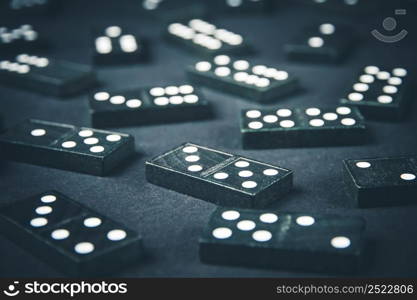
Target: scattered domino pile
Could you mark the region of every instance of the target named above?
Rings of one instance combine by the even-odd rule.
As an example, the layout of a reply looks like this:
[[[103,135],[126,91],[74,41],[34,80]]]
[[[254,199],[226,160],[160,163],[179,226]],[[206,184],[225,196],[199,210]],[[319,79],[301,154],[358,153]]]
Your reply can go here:
[[[15,122],[0,114],[0,153],[2,159],[49,168],[112,178],[117,168],[121,175],[143,143],[157,143],[157,139],[139,139],[119,128],[147,129],[154,125],[166,128],[187,122],[190,126],[204,120],[214,121],[222,106],[213,100],[213,92],[226,93],[229,99],[246,99],[247,108],[235,111],[241,117],[235,137],[240,147],[235,152],[252,149],[250,158],[222,150],[228,145],[213,148],[189,141],[185,132],[174,148],[146,154],[140,168],[147,182],[137,182],[141,189],[147,184],[182,194],[184,199],[199,199],[216,206],[198,240],[200,261],[209,264],[339,274],[361,272],[368,241],[366,223],[363,218],[347,214],[341,215],[304,212],[286,212],[273,208],[295,192],[297,180],[303,176],[302,170],[289,168],[285,159],[270,163],[256,158],[255,151],[261,149],[279,154],[282,148],[333,147],[360,147],[373,139],[372,122],[404,121],[413,97],[413,70],[396,64],[387,66],[386,62],[364,65],[339,92],[339,98],[326,102],[312,98],[309,108],[290,102],[303,88],[303,76],[293,64],[313,63],[316,68],[344,62],[352,51],[362,51],[357,35],[351,27],[325,20],[306,28],[300,26],[299,35],[289,38],[282,50],[288,60],[262,62],[263,56],[245,34],[245,25],[237,32],[221,24],[221,17],[233,13],[249,18],[252,13],[263,14],[277,7],[272,0],[216,0],[206,4],[164,0],[138,0],[138,11],[147,17],[159,16],[163,22],[159,41],[172,50],[193,54],[189,65],[175,64],[185,75],[180,81],[166,80],[164,72],[150,85],[134,79],[134,87],[122,86],[115,88],[98,80],[101,70],[123,72],[124,66],[150,64],[159,57],[149,56],[149,41],[137,27],[114,23],[92,28],[87,43],[91,47],[90,57],[93,67],[61,59],[48,43],[41,42],[42,30],[31,24],[0,26],[0,85],[69,101],[68,96],[86,93],[84,111],[79,111],[89,122],[78,126],[35,119]],[[38,194],[0,207],[0,233],[65,274],[76,276],[112,274],[146,258],[146,240],[138,233],[82,204],[86,199],[74,199],[54,190],[40,190]],[[417,153],[382,154],[378,157],[348,157],[340,161],[340,175],[345,186],[344,201],[350,201],[357,209],[416,204],[417,184]],[[52,10],[52,1],[23,3],[9,0],[6,7],[21,17]],[[353,1],[319,1],[299,0],[296,2],[328,8],[332,11],[366,9],[367,5]],[[97,198],[104,197],[97,188]],[[284,98],[285,104],[274,103]]]

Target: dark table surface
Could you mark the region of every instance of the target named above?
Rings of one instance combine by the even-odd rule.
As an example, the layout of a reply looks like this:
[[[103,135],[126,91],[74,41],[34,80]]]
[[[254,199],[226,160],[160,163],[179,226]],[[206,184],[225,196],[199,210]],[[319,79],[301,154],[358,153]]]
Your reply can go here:
[[[240,109],[258,106],[253,103],[247,102],[204,88],[205,96],[215,105],[216,116],[213,120],[197,122],[115,129],[135,136],[138,156],[112,176],[103,178],[19,163],[3,162],[0,169],[0,204],[9,203],[51,189],[55,189],[126,225],[142,234],[147,255],[143,261],[114,275],[136,277],[198,277],[237,276],[248,277],[317,275],[311,274],[201,264],[198,257],[198,238],[215,206],[200,200],[148,184],[144,175],[144,161],[187,141],[193,142],[285,167],[295,171],[295,190],[271,207],[276,209],[309,213],[330,213],[345,216],[362,216],[367,222],[366,237],[370,244],[370,258],[360,276],[417,276],[417,206],[357,209],[345,194],[341,171],[343,159],[413,154],[417,153],[416,126],[417,122],[416,105],[411,108],[405,121],[398,123],[368,122],[373,136],[368,145],[347,147],[282,149],[259,151],[243,151],[241,147],[238,118]],[[409,36],[401,42],[390,44],[381,43],[371,37],[370,30],[381,27],[381,22],[387,15],[378,10],[355,18],[308,9],[302,6],[282,7],[270,15],[219,15],[214,20],[216,24],[243,34],[259,50],[253,60],[292,71],[299,76],[305,91],[273,104],[287,107],[325,105],[334,105],[347,89],[356,72],[365,65],[372,64],[392,66],[403,65],[411,69],[416,67],[416,36],[415,15],[404,16],[402,26],[410,31]],[[150,39],[153,61],[149,64],[96,69],[99,79],[106,88],[128,89],[148,85],[153,86],[184,82],[186,78],[184,71],[185,66],[195,61],[195,57],[161,40],[162,23],[139,15],[135,1],[67,1],[66,6],[53,16],[28,20],[39,27],[52,46],[46,54],[52,57],[88,64],[90,59],[89,29],[96,24],[127,24],[133,30]],[[283,55],[283,45],[305,25],[329,21],[342,21],[351,25],[363,37],[352,54],[342,65],[319,65],[288,62]],[[86,94],[62,100],[6,87],[0,87],[0,110],[9,126],[29,117],[84,126],[90,124]],[[0,276],[61,276],[63,275],[4,238],[0,236]]]

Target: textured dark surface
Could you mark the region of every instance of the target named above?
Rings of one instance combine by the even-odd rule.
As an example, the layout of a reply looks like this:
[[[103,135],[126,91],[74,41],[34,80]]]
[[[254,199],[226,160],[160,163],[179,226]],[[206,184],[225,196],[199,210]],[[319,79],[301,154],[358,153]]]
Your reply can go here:
[[[238,154],[294,170],[295,191],[272,207],[279,210],[314,213],[328,213],[351,216],[363,216],[367,222],[365,237],[371,241],[371,258],[361,276],[392,276],[417,275],[416,206],[369,209],[357,209],[345,194],[342,179],[342,159],[415,154],[417,147],[415,135],[417,119],[415,105],[410,109],[406,121],[399,123],[369,122],[373,138],[367,146],[321,148],[302,148],[260,151],[243,151],[240,146],[239,123],[240,109],[259,106],[205,89],[205,96],[216,105],[217,116],[212,121],[116,129],[136,136],[137,157],[110,177],[103,178],[17,163],[0,162],[0,204],[9,203],[49,189],[55,189],[124,224],[142,234],[147,255],[142,263],[115,275],[122,276],[304,276],[312,274],[271,271],[234,267],[202,265],[198,257],[198,238],[215,206],[205,202],[149,184],[145,180],[144,161],[187,141]],[[299,76],[305,92],[280,100],[279,105],[286,106],[334,105],[342,97],[358,70],[365,65],[388,63],[416,67],[416,26],[411,23],[412,15],[397,17],[398,21],[410,20],[409,24],[400,23],[399,27],[411,31],[406,39],[396,44],[384,44],[371,37],[370,30],[377,28],[383,31],[381,23],[384,18],[393,15],[391,11],[362,16],[354,21],[336,15],[307,10],[301,6],[282,9],[269,16],[218,16],[215,23],[241,33],[258,49],[259,59],[268,64],[291,71]],[[186,80],[185,67],[196,60],[188,54],[162,41],[160,37],[163,27],[139,15],[135,5],[118,1],[68,1],[68,8],[55,16],[36,22],[54,47],[48,52],[57,58],[82,63],[90,63],[90,48],[89,29],[96,23],[117,24],[122,21],[130,23],[141,34],[150,38],[154,63],[147,65],[98,69],[98,75],[104,85],[112,89],[126,89],[144,86],[165,85]],[[362,42],[343,64],[332,66],[286,62],[282,46],[303,27],[314,22],[340,20],[350,22],[363,36]],[[29,117],[77,125],[88,125],[88,103],[86,95],[62,100],[8,88],[0,87],[0,108],[9,126]],[[62,275],[7,240],[0,237],[0,276],[57,276]]]

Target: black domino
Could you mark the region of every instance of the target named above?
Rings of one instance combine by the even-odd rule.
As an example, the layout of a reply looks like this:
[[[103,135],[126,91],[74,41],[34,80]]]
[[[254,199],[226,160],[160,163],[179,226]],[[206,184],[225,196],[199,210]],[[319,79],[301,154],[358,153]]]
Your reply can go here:
[[[299,88],[298,79],[293,75],[284,70],[259,64],[255,64],[243,59],[233,59],[229,56],[225,55],[219,55],[208,61],[199,61],[192,66],[188,67],[188,74],[191,81],[197,84],[204,85],[220,91],[234,94],[254,102],[268,102],[298,90]]]
[[[100,30],[95,30],[93,34],[93,62],[98,65],[128,64],[142,62],[148,59],[147,45],[144,40],[140,39],[140,38],[119,26],[109,26]]]
[[[416,204],[417,186],[417,156],[411,157],[393,157],[377,158],[355,159],[345,160],[343,169],[346,188],[347,193],[357,206],[367,208],[367,207],[396,206],[410,204]]]
[[[24,248],[34,255],[62,272],[72,276],[87,276],[109,274],[135,263],[142,254],[142,239],[137,233],[114,221],[96,212],[56,191],[50,191],[10,204],[0,209],[0,232],[18,245]]]
[[[286,195],[292,187],[293,171],[243,157],[192,144],[186,143],[151,160],[146,162],[146,178],[151,183],[210,202],[223,206],[244,207],[250,208],[255,207],[264,207]]]
[[[342,105],[357,106],[367,119],[371,119],[393,121],[398,121],[403,120],[407,109],[413,98],[413,87],[414,82],[410,73],[407,69],[400,67],[386,69],[373,65],[369,65],[362,69],[355,78],[347,93],[341,100]]]
[[[253,149],[261,149],[287,147],[307,147],[351,145],[365,143],[367,138],[367,128],[362,116],[358,109],[342,106],[337,107],[316,107],[288,109],[290,108],[259,109],[243,110],[241,114],[241,127],[242,143],[244,148]]]
[[[152,18],[152,20],[164,23],[174,22],[185,21],[189,20],[193,18],[204,18],[207,14],[206,4],[198,1],[178,0],[140,0],[141,6],[142,11],[144,12],[144,16]]]
[[[249,14],[270,12],[273,3],[269,0],[212,0],[207,3],[211,12],[220,13],[218,12],[235,13],[247,13]]]
[[[305,29],[291,41],[284,45],[284,49],[288,58],[294,60],[311,62],[334,63],[339,62],[347,57],[354,47],[356,42],[355,37],[351,28],[341,25],[330,23],[324,23],[319,25]]]
[[[244,267],[251,267],[292,270],[314,272],[351,273],[360,270],[363,253],[363,233],[365,226],[364,221],[360,218],[341,216],[293,213],[286,213],[279,211],[266,211],[219,208],[212,215],[200,239],[200,258],[202,262],[213,264],[232,265]]]
[[[338,13],[344,15],[348,14],[351,15],[356,16],[359,14],[367,14],[372,13],[377,5],[381,9],[391,1],[367,0],[366,1],[360,0],[297,0],[289,0],[288,2],[292,5],[296,5],[300,8],[306,9],[308,7],[318,10],[321,14],[327,11],[333,13]]]
[[[19,54],[14,61],[4,60],[0,61],[0,84],[9,86],[13,86],[24,89],[50,95],[59,96],[68,96],[82,91],[95,85],[96,81],[95,74],[89,67],[71,62],[55,60],[50,58],[24,54]]]
[[[239,55],[251,52],[251,48],[247,43],[242,35],[230,31],[222,28],[218,28],[213,24],[201,19],[193,19],[188,22],[184,23],[177,22],[169,24],[167,28],[166,34],[167,39],[172,42],[203,57],[212,57],[221,53]]]
[[[3,14],[6,19],[14,20],[21,17],[25,18],[31,16],[39,15],[52,12],[55,9],[59,7],[58,2],[62,0],[4,0],[0,2],[0,12],[8,12]]]
[[[98,128],[130,126],[156,124],[164,124],[174,122],[183,122],[187,121],[207,119],[212,116],[212,109],[208,102],[196,88],[188,84],[181,85],[173,85],[162,87],[155,87],[126,91],[110,91],[102,90],[95,93],[89,97],[92,126]]]
[[[2,158],[37,165],[102,176],[107,174],[112,170],[124,162],[130,156],[134,153],[134,138],[130,135],[87,128],[80,128],[70,125],[49,122],[37,120],[27,120],[18,125],[5,131],[0,137],[0,151]]]
[[[41,38],[38,31],[29,24],[25,24],[18,27],[9,28],[7,27],[0,27],[0,53],[3,57],[11,54],[15,54],[23,51],[30,52],[35,51],[43,47],[44,43]]]

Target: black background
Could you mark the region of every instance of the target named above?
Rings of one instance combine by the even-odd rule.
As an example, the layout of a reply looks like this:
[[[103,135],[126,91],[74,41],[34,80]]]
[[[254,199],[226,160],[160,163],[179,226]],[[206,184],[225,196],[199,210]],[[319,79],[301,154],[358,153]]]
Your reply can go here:
[[[241,150],[238,118],[240,109],[258,106],[231,96],[204,89],[205,96],[215,105],[216,115],[214,120],[189,123],[115,129],[135,136],[138,155],[129,164],[108,177],[103,178],[18,163],[4,162],[0,164],[0,204],[9,203],[51,189],[55,189],[126,225],[142,234],[148,256],[139,263],[114,275],[134,277],[187,277],[240,276],[249,277],[318,275],[233,267],[203,265],[198,258],[198,237],[215,206],[203,201],[148,184],[144,177],[144,161],[184,142],[189,141],[245,156],[295,170],[295,190],[272,207],[284,211],[332,213],[344,216],[363,216],[367,222],[366,238],[370,243],[370,258],[360,276],[412,276],[417,274],[417,206],[367,209],[357,209],[345,194],[341,170],[343,159],[416,154],[416,108],[415,104],[402,123],[369,122],[373,137],[368,146],[283,149],[259,151],[245,151]],[[347,89],[353,78],[364,65],[375,64],[393,67],[402,65],[409,69],[416,68],[416,19],[409,6],[397,8],[409,8],[407,16],[397,17],[400,27],[409,30],[408,38],[394,44],[380,43],[369,34],[372,29],[382,29],[381,23],[384,18],[393,15],[393,10],[385,11],[377,7],[371,12],[353,17],[342,13],[324,11],[293,4],[279,7],[274,13],[266,15],[214,15],[213,21],[219,26],[240,33],[257,48],[258,54],[249,60],[288,70],[299,76],[305,92],[281,100],[275,104],[284,107],[334,105]],[[127,24],[131,30],[150,39],[153,59],[149,64],[96,69],[104,88],[126,89],[149,85],[154,86],[183,83],[186,79],[183,67],[196,61],[196,57],[161,40],[162,23],[139,13],[140,1],[65,1],[65,6],[53,16],[22,19],[37,26],[53,46],[46,52],[48,56],[86,64],[90,64],[91,42],[89,35],[91,26]],[[288,62],[283,55],[283,45],[304,26],[338,20],[350,24],[362,38],[352,55],[341,65],[319,65]],[[8,125],[15,124],[29,117],[77,125],[90,125],[86,94],[64,100],[0,86],[0,109]],[[4,238],[0,236],[0,276],[63,276],[56,271]]]

